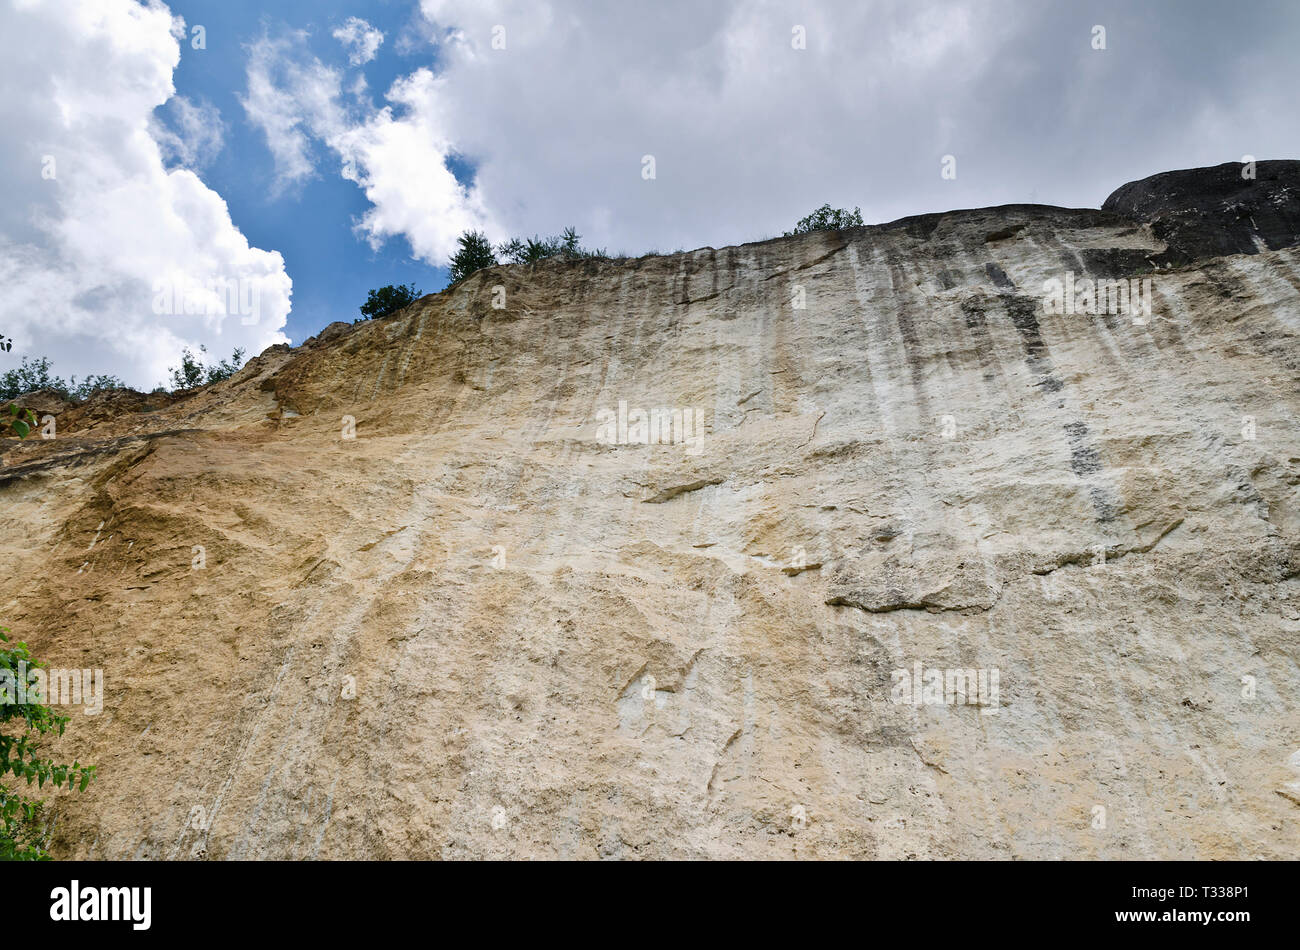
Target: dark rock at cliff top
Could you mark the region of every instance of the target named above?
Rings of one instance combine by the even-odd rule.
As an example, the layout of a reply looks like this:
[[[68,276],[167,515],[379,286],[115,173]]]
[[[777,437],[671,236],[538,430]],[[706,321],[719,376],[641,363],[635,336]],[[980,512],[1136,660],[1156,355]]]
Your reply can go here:
[[[1102,205],[1102,210],[1151,224],[1155,234],[1170,246],[1165,259],[1176,262],[1232,254],[1253,254],[1263,249],[1276,249],[1300,243],[1300,161],[1292,160],[1257,161],[1254,178],[1243,178],[1244,165],[1235,161],[1216,166],[1165,172],[1123,185],[1111,194]]]

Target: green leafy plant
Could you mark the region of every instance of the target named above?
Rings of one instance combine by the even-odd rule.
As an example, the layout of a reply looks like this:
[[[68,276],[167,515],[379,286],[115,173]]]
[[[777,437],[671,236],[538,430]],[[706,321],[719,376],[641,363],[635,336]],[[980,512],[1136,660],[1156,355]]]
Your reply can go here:
[[[33,658],[25,643],[19,642],[10,647],[0,646],[0,860],[48,860],[47,836],[44,830],[44,801],[21,794],[19,789],[3,780],[9,774],[41,789],[48,782],[57,787],[77,788],[83,792],[95,776],[95,768],[75,761],[70,764],[57,763],[43,754],[42,742],[52,734],[61,737],[70,718],[56,714],[49,706],[42,704],[38,695],[19,695],[16,684],[32,669],[45,667]],[[0,627],[0,644],[9,644],[8,628]]]
[[[453,286],[480,269],[502,263],[531,265],[552,257],[579,259],[609,257],[604,249],[592,250],[581,246],[580,236],[574,227],[566,227],[560,235],[545,238],[535,235],[530,238],[514,238],[500,244],[494,249],[484,234],[470,230],[460,236],[458,250],[449,263],[450,277],[449,286]]]
[[[245,351],[241,348],[235,348],[230,359],[206,366],[199,356],[187,347],[183,349],[180,366],[169,368],[173,390],[184,390],[229,379],[238,371],[242,363]],[[200,353],[206,355],[206,346],[200,345]]]
[[[359,308],[363,319],[370,319],[384,317],[400,310],[419,299],[421,292],[412,285],[389,285],[376,289],[371,289],[368,293],[368,300]]]
[[[22,408],[11,402],[6,408],[0,410],[0,427],[11,429],[21,439],[25,439],[36,424],[36,417],[32,409]]]
[[[0,400],[11,400],[23,394],[43,389],[54,391],[68,401],[83,401],[99,390],[124,388],[124,382],[112,375],[90,375],[79,383],[75,374],[70,381],[50,373],[50,359],[43,357],[32,359],[24,356],[19,367],[0,373]]]
[[[856,206],[851,213],[844,209],[832,209],[829,204],[825,204],[800,220],[796,225],[794,230],[785,232],[784,237],[820,230],[836,230],[844,228],[864,226],[860,210]]]
[[[193,388],[202,384],[204,373],[204,366],[200,359],[186,347],[183,351],[179,367],[170,367],[169,371],[173,390],[180,390]]]
[[[449,286],[458,283],[478,270],[495,265],[498,261],[493,252],[492,246],[485,235],[477,231],[467,231],[458,238],[459,248],[449,262]]]
[[[78,384],[75,376],[71,377],[67,391],[67,396],[73,401],[83,401],[98,391],[120,389],[127,388],[122,380],[112,375],[102,374],[88,376]]]
[[[20,366],[6,371],[0,375],[0,398],[11,399],[23,394],[42,389],[58,390],[67,388],[67,384],[60,378],[50,373],[50,360],[44,356],[34,360],[23,356]]]
[[[245,353],[244,348],[235,348],[229,360],[220,360],[217,364],[208,366],[206,370],[206,382],[210,384],[231,378],[241,367]]]
[[[604,250],[589,250],[580,245],[580,236],[573,227],[568,227],[559,235],[544,239],[537,236],[527,239],[516,238],[498,245],[497,252],[505,262],[517,264],[533,264],[551,257],[583,258],[602,257],[607,256]]]

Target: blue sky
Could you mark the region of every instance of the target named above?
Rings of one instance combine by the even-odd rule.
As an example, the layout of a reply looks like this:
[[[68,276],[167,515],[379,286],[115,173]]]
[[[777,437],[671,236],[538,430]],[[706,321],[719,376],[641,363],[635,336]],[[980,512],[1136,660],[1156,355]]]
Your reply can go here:
[[[358,186],[339,177],[333,156],[321,156],[322,174],[276,197],[267,190],[276,168],[262,133],[247,121],[238,97],[244,92],[248,46],[264,34],[291,29],[307,31],[310,50],[324,61],[343,68],[349,58],[343,46],[330,34],[349,17],[363,11],[366,20],[386,36],[380,55],[360,67],[371,89],[379,94],[417,64],[436,63],[436,49],[427,43],[404,54],[393,50],[392,39],[409,27],[416,12],[412,2],[358,3],[353,0],[289,0],[272,5],[248,0],[174,0],[168,6],[188,24],[206,27],[206,49],[194,50],[188,41],[181,44],[181,61],[173,77],[178,94],[207,100],[219,109],[226,127],[223,148],[199,177],[227,200],[233,221],[255,246],[279,250],[294,281],[293,304],[284,332],[297,344],[334,320],[354,320],[369,289],[387,284],[412,284],[427,293],[438,291],[447,283],[446,269],[413,259],[409,242],[399,237],[374,250],[354,233],[353,223],[369,205]]]

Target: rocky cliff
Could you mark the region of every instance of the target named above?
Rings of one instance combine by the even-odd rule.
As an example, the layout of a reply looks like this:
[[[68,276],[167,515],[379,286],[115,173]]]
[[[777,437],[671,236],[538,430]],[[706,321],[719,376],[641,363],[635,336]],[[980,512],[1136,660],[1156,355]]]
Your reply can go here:
[[[58,795],[53,853],[88,858],[764,857],[1293,858],[1300,854],[1300,387],[1296,163],[1260,163],[1260,177],[1221,194],[1222,168],[1172,173],[1122,187],[1101,211],[1022,205],[929,215],[882,225],[667,256],[491,268],[386,320],[333,326],[301,347],[268,349],[231,380],[177,401],[120,394],[59,414],[56,438],[7,442],[0,482],[0,557],[26,589],[8,588],[0,619],[55,667],[104,670],[106,694],[100,715],[74,714],[58,752],[99,764],[99,780],[83,795]],[[1242,240],[1253,209],[1261,235]]]

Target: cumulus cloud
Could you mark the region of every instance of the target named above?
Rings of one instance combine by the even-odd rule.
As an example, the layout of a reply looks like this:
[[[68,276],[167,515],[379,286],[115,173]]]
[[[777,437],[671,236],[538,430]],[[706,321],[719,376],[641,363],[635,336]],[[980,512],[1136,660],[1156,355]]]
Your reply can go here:
[[[373,60],[384,39],[383,32],[373,27],[363,19],[353,16],[347,18],[343,25],[335,29],[332,34],[344,47],[348,51],[350,64],[354,66],[365,64]]]
[[[656,5],[420,0],[420,31],[432,52],[373,102],[360,71],[332,68],[312,54],[306,32],[269,34],[250,44],[243,107],[274,153],[280,190],[328,173],[356,183],[370,203],[355,229],[372,247],[398,237],[428,263],[444,264],[462,230],[482,228],[494,239],[577,226],[588,244],[626,251],[736,243],[778,233],[822,202],[861,209],[869,222],[922,212],[1026,200],[1094,207],[1117,184],[1164,169],[1299,152],[1300,131],[1275,117],[1289,114],[1298,69],[1292,48],[1300,7],[1275,0],[1231,8],[1206,0],[1144,5],[1098,0],[1083,14],[1066,5],[987,0],[885,0],[875,3],[660,0]],[[115,370],[137,384],[157,383],[185,344],[219,353],[280,342],[292,287],[279,254],[249,246],[220,198],[195,173],[222,148],[224,124],[211,104],[173,96],[184,26],[157,0],[12,0],[0,8],[1,177],[10,187],[0,207],[0,331],[16,340],[12,355],[46,353],[62,373]],[[335,33],[356,66],[373,59],[384,36],[360,18],[349,18]],[[945,155],[955,158],[956,179],[940,176]],[[1096,24],[1106,26],[1106,50],[1092,44]],[[474,169],[473,182],[458,181],[450,166]],[[257,314],[242,313],[254,288]]]
[[[1296,5],[1266,0],[1245,11],[1204,0],[1142,5],[1100,0],[1081,13],[1069,5],[985,0],[884,0],[874,3],[661,0],[653,5],[473,0],[421,0],[424,34],[435,48],[433,62],[396,81],[384,109],[350,116],[345,133],[335,139],[343,173],[360,180],[374,206],[362,224],[370,240],[404,234],[423,257],[447,246],[447,234],[473,219],[508,234],[552,233],[573,223],[591,244],[631,251],[735,243],[777,234],[823,202],[861,208],[868,222],[961,207],[1028,201],[1095,207],[1116,185],[1160,170],[1234,160],[1245,154],[1284,156],[1300,151],[1300,132],[1267,117],[1289,114],[1289,81],[1260,82],[1260,76],[1298,78],[1289,41],[1300,19]],[[468,157],[476,172],[473,188],[458,195],[442,171],[442,157]],[[1096,23],[1107,26],[1107,50],[1091,45]],[[647,154],[655,157],[655,179],[641,176]],[[956,178],[940,175],[948,155],[955,159]]]
[[[281,331],[290,306],[291,283],[279,253],[253,248],[232,221],[225,202],[188,167],[167,168],[164,160],[195,161],[214,144],[203,136],[204,108],[187,103],[178,107],[179,129],[155,138],[154,110],[171,99],[183,25],[161,3],[129,0],[27,0],[0,7],[0,88],[23,91],[0,97],[0,120],[6,131],[0,150],[0,171],[10,186],[0,212],[0,330],[15,340],[7,357],[48,355],[61,375],[113,372],[140,388],[162,383],[184,346],[204,345],[216,355],[240,346],[252,354],[286,339]]]
[[[165,161],[195,169],[205,168],[222,149],[225,127],[218,109],[210,103],[203,101],[196,103],[183,96],[175,95],[151,118],[150,133],[158,143]]]
[[[784,5],[667,0],[652,7],[535,2],[525,5],[462,0],[424,0],[420,7],[436,49],[437,67],[418,70],[393,84],[386,113],[371,120],[366,159],[370,169],[393,169],[365,221],[370,235],[405,234],[420,253],[428,244],[429,214],[449,218],[428,193],[442,194],[404,153],[412,139],[438,142],[435,153],[458,153],[472,159],[481,218],[508,234],[553,233],[575,224],[590,244],[629,250],[730,243],[770,236],[823,202],[862,207],[877,220],[894,212],[900,171],[915,169],[923,155],[938,191],[940,156],[958,147],[944,135],[945,121],[961,107],[967,85],[985,76],[1002,51],[971,3],[877,5],[868,11],[833,3],[804,3],[791,12]],[[908,142],[887,133],[926,107],[938,120]],[[655,178],[643,177],[646,156],[653,157]]]
[[[248,117],[264,134],[276,164],[278,193],[316,175],[316,157],[311,138],[340,125],[342,120],[339,102],[341,78],[337,70],[326,67],[318,59],[304,55],[307,39],[305,32],[292,32],[275,38],[264,36],[250,46],[245,95],[239,98]]]
[[[398,80],[387,93],[388,105],[376,110],[365,96],[365,85],[344,87],[343,76],[310,53],[303,33],[293,33],[274,37],[266,36],[250,46],[246,94],[242,101],[250,121],[262,129],[276,161],[278,179],[291,185],[317,174],[318,148],[323,148],[337,165],[338,173],[359,185],[372,205],[356,224],[357,232],[375,248],[395,235],[406,238],[416,256],[440,266],[455,249],[458,235],[468,229],[483,227],[496,232],[478,189],[461,185],[447,166],[455,150],[436,104],[443,81],[426,68]]]

